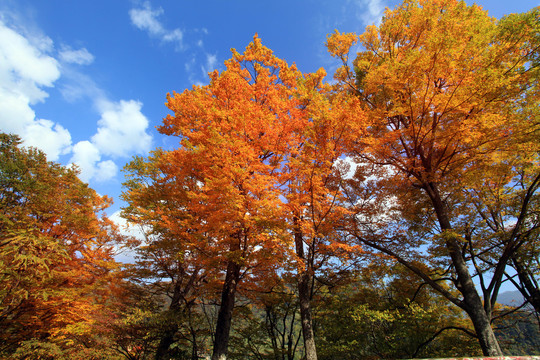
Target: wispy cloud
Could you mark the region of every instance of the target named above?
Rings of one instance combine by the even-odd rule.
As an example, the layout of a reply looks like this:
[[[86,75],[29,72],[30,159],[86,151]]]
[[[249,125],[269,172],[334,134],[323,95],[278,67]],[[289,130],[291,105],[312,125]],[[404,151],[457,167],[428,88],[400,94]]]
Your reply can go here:
[[[387,6],[384,0],[353,0],[354,5],[355,3],[357,16],[365,25],[377,24],[376,25],[380,24],[384,11]]]
[[[63,45],[60,52],[59,51],[59,56],[60,60],[66,63],[76,64],[81,65],[87,65],[91,64],[94,60],[94,56],[85,48],[80,48],[82,49],[75,50],[70,47],[66,45]]]
[[[160,40],[165,43],[176,43],[176,51],[185,51],[190,48],[190,55],[184,64],[184,68],[187,76],[190,83],[196,85],[202,85],[207,82],[208,78],[207,74],[215,69],[218,62],[218,58],[216,54],[212,54],[204,50],[204,40],[200,37],[208,35],[208,28],[191,29],[184,31],[178,28],[171,29],[164,27],[162,19],[165,14],[163,8],[153,8],[147,0],[139,6],[129,10],[129,14],[132,24],[139,29],[147,32],[149,36]],[[186,32],[192,35],[191,38],[185,36]]]
[[[181,50],[183,47],[183,32],[179,28],[171,29],[173,30],[166,29],[158,19],[164,12],[162,8],[153,9],[149,2],[144,2],[141,8],[134,8],[129,11],[131,21],[139,30],[147,31],[150,36],[158,38],[165,42],[172,42],[177,44],[177,48]]]
[[[204,61],[199,61],[199,57],[193,55],[184,65],[185,70],[188,77],[189,82],[194,85],[200,86],[204,85],[208,78],[208,74],[217,68],[218,63],[218,59],[216,54],[205,53],[203,54],[204,58]]]
[[[101,99],[106,97],[105,93],[88,74],[83,73],[70,67],[65,67],[63,70],[63,81],[59,88],[60,92],[66,101],[71,102],[75,102],[85,98],[92,100],[95,99]]]
[[[203,71],[206,73],[213,71],[216,67],[217,61],[217,56],[214,54],[206,54],[206,66],[203,66]]]

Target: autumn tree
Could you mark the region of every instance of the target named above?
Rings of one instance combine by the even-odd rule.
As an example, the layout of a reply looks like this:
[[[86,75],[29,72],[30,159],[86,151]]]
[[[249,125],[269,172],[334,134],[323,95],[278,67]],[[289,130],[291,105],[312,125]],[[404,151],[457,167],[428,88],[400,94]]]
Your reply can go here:
[[[184,254],[190,254],[206,273],[208,285],[221,283],[221,300],[214,339],[213,359],[226,358],[233,310],[239,285],[251,290],[268,287],[276,280],[275,272],[287,257],[290,265],[285,270],[297,275],[304,341],[308,359],[316,359],[310,303],[315,272],[321,270],[331,256],[347,253],[343,238],[337,235],[334,225],[342,220],[345,209],[341,206],[340,179],[346,168],[337,162],[352,131],[344,120],[346,114],[357,113],[358,99],[332,92],[330,87],[323,84],[324,70],[313,74],[303,74],[274,55],[256,36],[242,55],[233,49],[233,57],[225,62],[226,70],[210,72],[210,84],[168,96],[167,106],[174,113],[166,117],[159,130],[163,134],[180,137],[180,147],[162,152],[151,161],[163,176],[159,179],[151,179],[150,184],[168,185],[165,195],[146,211],[158,211],[159,226],[166,230],[171,240],[182,242]],[[149,195],[156,187],[141,183],[136,192]],[[172,207],[167,207],[171,200],[176,201]]]
[[[540,287],[538,279],[539,267],[538,261],[539,257],[537,248],[533,246],[527,246],[522,249],[512,256],[511,266],[515,271],[515,273],[508,272],[505,274],[507,278],[519,291],[527,303],[531,305],[534,309],[538,325],[540,326]],[[536,239],[531,245],[538,242]]]
[[[322,71],[317,77],[307,78],[298,91],[301,101],[301,108],[304,112],[302,129],[298,131],[296,143],[288,148],[286,169],[279,175],[283,197],[287,200],[283,206],[286,223],[294,241],[295,265],[298,278],[298,293],[305,347],[307,359],[316,359],[316,345],[312,326],[311,303],[315,282],[324,278],[329,281],[340,268],[348,267],[354,258],[353,254],[362,250],[358,247],[352,246],[341,230],[348,212],[344,205],[342,181],[349,170],[349,164],[342,157],[349,143],[351,134],[355,134],[356,125],[363,123],[363,113],[356,98],[350,97],[345,94],[333,92],[331,87],[322,83]]]
[[[537,284],[535,274],[538,249],[537,241],[540,228],[538,213],[538,204],[539,198],[538,189],[540,177],[538,173],[538,160],[535,152],[525,151],[503,165],[494,160],[489,167],[485,166],[478,170],[471,170],[467,176],[482,179],[474,181],[466,191],[464,203],[473,206],[468,209],[461,209],[462,218],[459,231],[466,234],[466,239],[469,243],[467,251],[478,277],[482,291],[489,285],[488,279],[494,272],[498,277],[503,271],[505,278],[501,278],[500,283],[504,280],[514,284],[528,302],[536,311],[540,310],[540,290]],[[505,269],[500,266],[501,254],[507,257],[507,265]],[[484,280],[484,273],[489,275]],[[497,293],[494,287],[493,295]]]
[[[274,174],[281,165],[278,157],[292,132],[287,129],[295,125],[287,123],[285,118],[294,118],[296,100],[291,97],[291,84],[299,74],[295,68],[288,66],[260,44],[257,37],[243,55],[234,51],[232,59],[226,62],[227,69],[221,73],[215,71],[210,74],[210,84],[170,96],[167,104],[174,114],[166,118],[160,132],[180,137],[180,148],[161,153],[156,165],[163,175],[163,181],[170,183],[168,199],[176,199],[179,204],[174,211],[164,211],[161,215],[161,223],[172,237],[184,244],[185,253],[190,253],[208,275],[208,285],[221,283],[221,299],[214,339],[213,359],[226,358],[233,310],[239,283],[251,284],[260,283],[259,278],[268,280],[280,258],[286,254],[284,229],[279,226],[280,201]],[[281,128],[273,125],[280,120]]]
[[[115,246],[123,239],[112,222],[100,214],[110,203],[109,199],[98,195],[77,177],[77,171],[46,160],[44,153],[35,149],[22,147],[20,139],[14,135],[0,134],[0,353],[4,355],[25,357],[37,354],[58,358],[74,356],[78,353],[99,356],[114,356],[106,344],[95,334],[94,323],[108,311],[112,295],[118,282],[117,265],[113,258]]]
[[[535,165],[535,147],[529,136],[537,126],[538,91],[538,8],[524,15],[517,21],[512,17],[497,21],[476,5],[468,6],[462,1],[442,1],[408,0],[394,10],[387,10],[380,26],[369,26],[361,36],[336,33],[329,37],[327,45],[331,54],[344,60],[344,66],[335,74],[343,90],[361,99],[368,117],[365,127],[367,134],[360,134],[350,153],[360,165],[370,164],[386,171],[388,189],[394,188],[398,197],[388,193],[386,204],[406,213],[429,216],[433,213],[434,223],[422,225],[425,230],[430,226],[433,242],[432,249],[440,260],[440,274],[428,273],[414,266],[409,257],[400,250],[399,242],[421,245],[430,232],[422,232],[423,238],[411,238],[398,231],[392,236],[393,242],[381,235],[378,239],[358,225],[353,235],[359,240],[397,259],[466,312],[471,319],[484,355],[502,355],[490,325],[493,309],[504,270],[510,259],[523,243],[521,220],[510,230],[511,236],[497,248],[495,263],[491,267],[491,280],[481,285],[481,295],[472,278],[481,267],[475,265],[471,252],[484,253],[489,246],[481,234],[472,238],[463,226],[457,204],[472,204],[466,196],[468,186],[479,179],[465,175],[495,161],[508,170],[518,152],[529,152]],[[352,68],[348,61],[349,48],[359,40],[363,48],[357,55]],[[450,279],[460,294],[458,298],[441,287],[442,278]],[[539,187],[535,171],[524,192],[533,195]],[[527,218],[530,196],[525,196],[518,217]],[[500,185],[504,188],[512,185],[511,177]],[[518,33],[510,23],[520,24]]]
[[[125,168],[127,180],[124,184],[125,190],[122,197],[129,205],[123,209],[123,216],[137,226],[145,238],[137,245],[135,253],[135,263],[127,268],[127,275],[132,283],[138,284],[139,291],[145,293],[151,303],[162,305],[148,309],[153,320],[154,327],[150,326],[146,330],[156,333],[155,359],[169,359],[172,344],[176,344],[175,349],[188,348],[191,359],[198,359],[201,351],[201,337],[205,337],[206,329],[200,326],[200,313],[202,282],[206,280],[206,272],[201,263],[199,255],[189,244],[189,237],[182,235],[182,231],[188,233],[191,229],[184,229],[180,224],[189,217],[184,208],[187,203],[188,184],[181,185],[164,174],[157,165],[164,152],[156,151],[146,159],[135,157]],[[173,217],[178,224],[170,230],[170,221]],[[179,343],[188,343],[188,346],[180,346]]]

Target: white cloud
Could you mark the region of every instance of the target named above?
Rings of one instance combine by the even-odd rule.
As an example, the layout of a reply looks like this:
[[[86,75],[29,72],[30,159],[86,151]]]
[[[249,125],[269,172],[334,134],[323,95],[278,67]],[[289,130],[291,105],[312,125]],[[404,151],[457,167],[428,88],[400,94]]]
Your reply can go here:
[[[152,36],[160,39],[165,42],[176,42],[179,49],[182,49],[183,32],[178,28],[171,30],[165,28],[157,18],[164,13],[162,8],[154,9],[153,10],[149,2],[145,2],[142,8],[134,8],[129,11],[130,19],[135,26],[141,30],[146,31]]]
[[[3,80],[1,75],[0,78],[0,130],[9,133],[23,134],[26,126],[32,123],[35,117],[35,112],[31,109],[28,97],[21,94],[14,93],[2,86]]]
[[[142,103],[132,100],[113,102],[103,96],[103,91],[90,82],[92,92],[78,94],[78,96],[94,96],[95,105],[100,114],[100,118],[97,123],[97,132],[88,140],[80,141],[72,147],[73,154],[69,162],[78,165],[81,171],[80,178],[85,181],[95,180],[103,182],[113,178],[118,172],[118,167],[114,161],[103,159],[108,156],[115,158],[120,157],[128,157],[135,153],[144,154],[150,150],[152,138],[146,131],[150,121],[141,113]]]
[[[179,29],[174,29],[173,31],[166,33],[163,36],[163,40],[167,42],[178,42],[178,43],[181,47],[183,36],[183,32]]]
[[[384,0],[355,0],[354,2],[357,7],[357,15],[360,20],[366,25],[376,24],[376,25],[380,24],[385,8],[387,7]]]
[[[114,102],[104,99],[97,101],[97,106],[101,113],[96,134],[88,141],[79,141],[72,149],[73,155],[70,161],[81,168],[81,179],[88,182],[91,178],[97,181],[105,181],[114,177],[118,172],[118,166],[111,160],[102,160],[103,156],[127,157],[134,153],[147,153],[150,149],[152,137],[146,131],[149,123],[147,118],[141,112],[142,103],[133,100]]]
[[[94,179],[98,181],[105,181],[113,178],[116,174],[118,169],[115,163],[110,160],[101,161],[101,153],[97,146],[89,141],[85,140],[79,142],[73,146],[73,155],[69,163],[75,164],[79,167],[80,171],[79,177],[87,183],[90,179]]]
[[[31,105],[45,101],[48,95],[44,88],[53,86],[55,81],[60,77],[59,62],[45,52],[52,50],[52,40],[42,35],[37,35],[25,37],[8,27],[0,20],[0,131],[18,134],[24,140],[24,144],[34,146],[44,151],[50,160],[58,160],[59,155],[68,152],[71,144],[71,136],[68,130],[49,120],[37,119]]]
[[[40,47],[46,49],[50,47],[48,38],[41,38],[41,43],[36,46],[32,45],[26,38],[7,27],[4,23],[0,21],[0,75],[3,82],[7,82],[15,86],[14,92],[34,86],[38,91],[33,93],[30,99],[31,102],[43,101],[47,95],[44,91],[41,91],[37,88],[43,86],[50,87],[60,76],[60,72],[58,62],[53,58],[40,50]],[[1,86],[7,86],[5,83]]]
[[[116,102],[105,100],[98,103],[98,107],[101,111],[101,118],[98,122],[98,130],[91,140],[100,150],[104,154],[112,156],[128,156],[132,153],[144,153],[150,150],[151,142],[151,136],[145,132],[149,123],[147,118],[141,113],[142,103],[133,100]]]
[[[95,172],[96,163],[102,158],[97,147],[89,141],[85,140],[86,141],[81,141],[74,145],[72,149],[73,153],[70,163],[76,164],[80,169],[81,172],[79,176],[83,181],[88,181],[94,176]]]
[[[82,48],[74,51],[71,47],[64,45],[59,53],[60,60],[66,63],[69,63],[81,65],[89,65],[94,61],[94,57],[86,48]]]
[[[33,144],[39,144],[39,148],[47,154],[48,161],[57,161],[60,155],[69,153],[71,149],[71,136],[68,130],[63,127],[59,124],[56,124],[49,120],[37,119],[26,127],[24,137],[24,145],[37,146]]]
[[[23,28],[8,27],[4,21],[8,16],[0,12],[0,131],[18,134],[22,138],[24,145],[37,147],[45,152],[49,160],[57,161],[61,155],[71,154],[70,164],[75,164],[81,169],[81,180],[107,181],[118,174],[118,167],[114,161],[105,157],[130,157],[133,152],[143,153],[149,150],[151,145],[151,136],[146,133],[148,121],[141,111],[142,103],[132,100],[114,102],[108,99],[103,90],[86,74],[81,73],[71,66],[60,66],[69,64],[88,65],[94,60],[94,56],[85,48],[74,49],[67,45],[62,45],[56,60],[51,54],[54,49],[53,41],[35,30],[31,33]],[[66,100],[73,102],[87,97],[99,113],[96,133],[91,139],[80,141],[72,146],[72,138],[69,130],[54,121],[37,118],[33,105],[45,101],[49,95],[46,90],[54,86],[61,75],[63,79],[60,91]],[[167,33],[171,39],[177,39],[182,35],[177,31]],[[12,21],[13,25],[21,22]]]
[[[157,19],[157,17],[164,13],[162,8],[153,11],[148,2],[145,2],[142,9],[131,9],[129,13],[132,23],[137,27],[142,30],[146,30],[152,35],[161,36],[165,31],[162,25]]]
[[[100,118],[97,123],[97,132],[88,140],[78,142],[72,149],[73,155],[70,162],[78,165],[81,171],[81,178],[85,181],[95,180],[103,182],[112,178],[118,173],[118,167],[113,160],[103,160],[104,157],[109,156],[114,158],[121,157],[130,157],[133,153],[144,154],[150,150],[152,138],[147,132],[149,121],[141,111],[142,103],[134,100],[122,100],[115,103],[103,96],[103,91],[90,79],[82,76],[84,83],[88,82],[89,88],[79,91],[77,87],[61,90],[69,92],[70,96],[80,97],[85,96],[90,96],[100,114]]]
[[[105,181],[112,178],[117,174],[118,170],[118,166],[111,160],[106,160],[98,163],[97,166],[95,178],[99,181]]]
[[[0,114],[0,124],[5,131],[17,131],[20,135],[26,125],[32,122],[35,115],[30,105],[44,101],[48,95],[42,88],[51,86],[60,76],[59,66],[56,60],[41,51],[30,43],[26,38],[7,27],[4,23],[0,21],[0,109],[4,110]],[[45,49],[49,48],[49,39],[42,38],[40,47]]]

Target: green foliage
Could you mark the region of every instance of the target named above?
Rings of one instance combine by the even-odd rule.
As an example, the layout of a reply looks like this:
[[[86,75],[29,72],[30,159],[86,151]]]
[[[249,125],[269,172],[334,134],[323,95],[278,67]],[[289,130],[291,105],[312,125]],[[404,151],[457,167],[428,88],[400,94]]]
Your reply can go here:
[[[47,360],[79,360],[98,359],[119,360],[123,358],[119,353],[110,348],[89,347],[73,345],[67,349],[55,342],[44,340],[32,339],[30,340],[23,341],[14,353],[10,355],[10,359]]]
[[[538,323],[530,310],[522,310],[510,314],[496,320],[495,323],[495,331],[505,355],[514,356],[519,356],[524,354],[540,356],[540,333]]]
[[[443,298],[432,291],[406,272],[400,264],[386,268],[377,268],[372,266],[370,271],[366,271],[353,282],[340,289],[335,289],[327,295],[320,305],[317,314],[317,333],[321,359],[393,359],[406,358],[471,356],[480,353],[476,340],[458,329],[470,327],[470,323],[464,320],[463,313],[455,307],[450,308],[445,305]]]
[[[230,356],[234,359],[269,359],[292,360],[302,358],[304,350],[301,341],[302,334],[300,322],[299,306],[297,297],[291,289],[290,278],[283,277],[283,283],[275,287],[272,291],[259,294],[246,305],[238,308],[235,314],[237,320],[234,325],[231,337],[231,349]]]

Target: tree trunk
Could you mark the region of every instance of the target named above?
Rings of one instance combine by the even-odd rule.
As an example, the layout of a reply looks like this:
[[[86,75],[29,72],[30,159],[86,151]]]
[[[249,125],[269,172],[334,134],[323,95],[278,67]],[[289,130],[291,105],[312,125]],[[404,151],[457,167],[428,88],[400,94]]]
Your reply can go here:
[[[305,264],[300,271],[298,278],[298,289],[300,308],[300,312],[304,344],[306,355],[305,360],[317,360],[317,355],[313,329],[313,325],[311,311],[311,292],[310,285],[312,277],[312,268],[309,257],[307,260],[304,251],[303,235],[299,224],[299,220],[296,216],[294,219],[294,233],[296,252],[297,256],[304,261]]]
[[[165,329],[162,334],[156,351],[155,358],[156,360],[160,360],[169,359],[168,352],[171,345],[173,344],[175,335],[178,330],[177,320],[180,312],[181,288],[181,282],[177,279],[175,283],[173,291],[173,295],[169,307],[169,312],[168,316],[170,322],[165,323]]]
[[[306,360],[317,360],[317,355],[315,341],[314,337],[313,326],[310,302],[310,284],[311,276],[306,272],[299,275],[298,283],[298,287],[301,319],[304,343],[306,354]]]
[[[502,352],[491,326],[491,315],[486,312],[483,302],[475,286],[464,259],[459,248],[456,238],[447,239],[446,245],[449,250],[454,267],[458,276],[458,289],[463,296],[465,306],[464,309],[469,316],[472,322],[480,344],[484,356],[502,356]],[[489,297],[486,301],[490,301]]]
[[[199,359],[198,352],[197,340],[196,333],[193,328],[191,328],[192,342],[192,351],[191,360],[197,360]]]
[[[174,336],[178,330],[178,326],[169,326],[161,336],[160,342],[156,351],[155,360],[162,360],[169,359],[168,352],[170,347],[174,341]]]
[[[502,352],[491,326],[491,314],[487,313],[481,298],[478,293],[468,269],[467,264],[462,254],[460,246],[456,237],[452,232],[452,228],[446,206],[442,200],[440,194],[436,185],[432,183],[426,183],[424,188],[431,200],[439,222],[442,232],[447,231],[445,242],[447,248],[457,275],[457,288],[463,296],[464,309],[470,317],[474,327],[484,356],[502,356]],[[486,301],[490,301],[489,297]]]
[[[235,296],[238,282],[240,277],[240,265],[233,260],[229,260],[226,272],[225,281],[223,285],[221,304],[219,309],[215,334],[212,358],[212,360],[224,360],[227,358],[232,316],[235,300]]]
[[[276,333],[275,329],[276,329],[276,321],[277,316],[275,314],[272,305],[266,305],[265,308],[266,318],[265,316],[266,329],[271,341],[274,357],[275,360],[282,360],[283,353],[278,347],[278,342]]]

